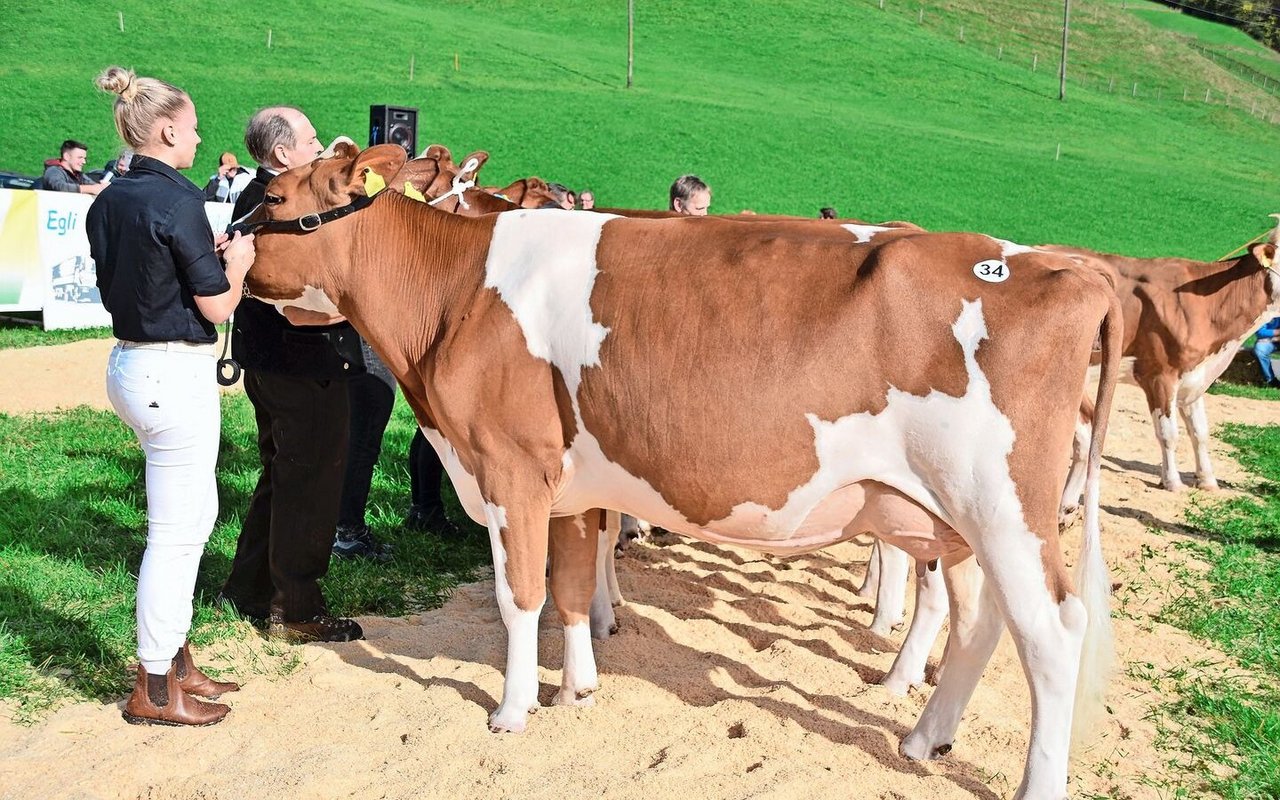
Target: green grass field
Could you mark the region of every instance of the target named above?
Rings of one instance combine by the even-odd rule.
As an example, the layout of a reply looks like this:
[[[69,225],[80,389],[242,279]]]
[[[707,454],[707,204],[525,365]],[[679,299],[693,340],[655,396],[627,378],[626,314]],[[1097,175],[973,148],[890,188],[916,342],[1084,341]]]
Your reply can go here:
[[[185,3],[133,0],[51,4],[17,0],[5,8],[14,30],[75,30],[77,36],[49,37],[34,60],[19,36],[0,40],[0,74],[9,89],[0,102],[0,167],[32,172],[66,135],[90,142],[92,163],[101,164],[117,146],[107,98],[90,81],[103,66],[120,62],[186,87],[195,98],[206,143],[190,176],[202,185],[223,148],[247,157],[240,142],[244,123],[256,106],[292,102],[307,109],[325,139],[341,133],[364,139],[370,103],[410,104],[421,108],[420,146],[439,140],[459,152],[484,148],[493,154],[485,175],[492,184],[531,174],[595,189],[602,205],[660,207],[673,177],[692,170],[715,188],[714,210],[814,214],[823,204],[865,219],[910,219],[931,228],[980,230],[1027,242],[1068,242],[1139,255],[1175,254],[1211,259],[1263,230],[1278,202],[1271,164],[1280,129],[1241,110],[1181,100],[1180,85],[1202,100],[1205,88],[1247,99],[1252,87],[1187,50],[1177,37],[1112,2],[1076,4],[1069,101],[1057,101],[1057,9],[1025,0],[950,0],[928,6],[923,25],[905,0],[849,2],[639,3],[637,8],[635,89],[625,90],[626,24],[623,4],[552,2],[349,2],[338,12],[311,0],[276,3],[270,21],[248,0],[204,2],[193,16]],[[1280,103],[1259,90],[1265,112],[1280,112]],[[1164,86],[1161,100],[1145,93]],[[1108,75],[1121,89],[1107,91]]]
[[[134,435],[111,413],[83,408],[51,417],[0,417],[0,506],[6,510],[0,517],[0,698],[8,698],[18,720],[37,719],[66,698],[112,700],[127,692],[136,644],[134,614],[137,570],[145,543],[146,509],[142,478],[143,459]],[[367,517],[380,538],[396,543],[396,560],[385,565],[335,560],[323,585],[333,613],[401,615],[440,605],[453,585],[476,578],[477,570],[490,562],[488,538],[482,534],[462,541],[445,540],[434,534],[406,534],[398,525],[408,505],[407,449],[414,425],[411,414],[401,400],[388,430],[374,478]],[[222,438],[218,472],[220,515],[202,561],[192,639],[198,643],[235,641],[247,635],[227,610],[212,603],[231,566],[242,515],[259,474],[252,409],[242,393],[224,397]],[[451,496],[455,519],[460,511]]]

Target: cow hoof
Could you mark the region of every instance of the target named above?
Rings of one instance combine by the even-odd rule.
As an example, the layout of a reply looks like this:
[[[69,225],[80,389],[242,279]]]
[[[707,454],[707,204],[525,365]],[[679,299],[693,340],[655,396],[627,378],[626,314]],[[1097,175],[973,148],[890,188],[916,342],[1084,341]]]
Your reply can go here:
[[[894,630],[901,629],[905,623],[905,619],[900,619],[895,622],[887,622],[883,620],[877,620],[873,619],[870,629],[873,633],[883,637],[889,637]]]
[[[1162,485],[1165,490],[1176,493],[1179,493],[1184,491],[1186,487],[1184,483],[1180,480],[1175,481],[1163,481]]]
[[[576,707],[591,707],[595,705],[594,693],[596,689],[588,689],[580,690],[576,692],[568,690],[562,688],[554,697],[553,702],[555,705]]]
[[[904,739],[899,748],[900,754],[909,760],[922,761],[933,760],[944,756],[952,751],[952,743],[933,745],[926,741],[924,736],[917,736],[913,733]]]
[[[591,638],[600,641],[605,641],[618,632],[618,626],[615,620],[607,624],[597,624],[593,623],[591,626]]]
[[[890,694],[897,696],[905,696],[909,693],[910,689],[924,684],[924,676],[922,673],[917,676],[909,678],[904,678],[891,672],[884,677],[880,683]]]
[[[509,713],[500,708],[491,715],[489,722],[489,728],[492,733],[523,733],[527,726],[528,713]]]
[[[1219,486],[1216,480],[1202,481],[1204,480],[1198,482],[1198,488],[1205,491],[1219,491]]]

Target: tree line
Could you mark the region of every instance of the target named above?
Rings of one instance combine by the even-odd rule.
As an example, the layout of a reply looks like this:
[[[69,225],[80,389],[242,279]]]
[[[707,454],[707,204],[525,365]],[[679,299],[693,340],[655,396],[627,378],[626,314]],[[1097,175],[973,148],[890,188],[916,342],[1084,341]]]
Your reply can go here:
[[[1274,50],[1280,50],[1280,0],[1156,0],[1163,4],[1181,9],[1184,13],[1237,27]]]

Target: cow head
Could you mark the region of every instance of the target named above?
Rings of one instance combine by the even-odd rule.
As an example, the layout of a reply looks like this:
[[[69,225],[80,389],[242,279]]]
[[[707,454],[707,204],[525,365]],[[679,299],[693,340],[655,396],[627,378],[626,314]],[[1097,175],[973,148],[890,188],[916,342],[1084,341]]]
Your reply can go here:
[[[541,208],[549,203],[558,206],[558,199],[543,180],[537,177],[530,177],[516,181],[496,193],[505,197],[522,208],[531,209]]]
[[[265,229],[255,238],[256,257],[245,281],[254,296],[281,306],[292,306],[335,314],[338,276],[353,217],[361,212],[306,231],[281,232]],[[367,173],[375,173],[388,183],[400,169],[406,158],[404,150],[396,145],[379,145],[361,152],[353,143],[339,142],[334,145],[330,156],[280,174],[267,186],[260,213],[272,222],[311,219],[320,214],[349,206],[357,199],[366,198]]]
[[[1276,263],[1277,245],[1274,241],[1277,233],[1273,232],[1271,241],[1251,245],[1247,255],[1257,261],[1258,265],[1266,270],[1266,283],[1269,307],[1274,308],[1280,307],[1280,271]]]
[[[422,155],[405,163],[389,184],[391,190],[405,194],[419,194],[429,202],[460,194],[464,200],[471,200],[475,195],[474,183],[477,173],[487,160],[488,152],[477,151],[465,157],[461,166],[454,164],[449,148],[436,144],[427,148]],[[456,200],[441,208],[465,215],[471,209]],[[439,203],[433,202],[437,207],[441,207]],[[473,213],[482,213],[478,209]]]

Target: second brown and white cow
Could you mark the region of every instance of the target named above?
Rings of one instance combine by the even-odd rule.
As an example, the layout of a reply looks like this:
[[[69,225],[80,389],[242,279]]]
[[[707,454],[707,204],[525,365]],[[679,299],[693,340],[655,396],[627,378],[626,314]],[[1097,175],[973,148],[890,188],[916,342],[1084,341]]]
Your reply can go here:
[[[1184,487],[1176,462],[1179,415],[1184,421],[1193,446],[1197,486],[1204,489],[1217,489],[1209,452],[1209,426],[1203,396],[1207,389],[1227,368],[1242,344],[1263,322],[1280,312],[1280,275],[1274,270],[1275,243],[1253,244],[1242,257],[1216,262],[1202,262],[1179,258],[1134,258],[1063,246],[1044,246],[1050,250],[1073,255],[1113,277],[1125,316],[1124,368],[1121,379],[1138,385],[1146,396],[1161,454],[1160,477],[1163,488],[1176,491]],[[1083,460],[1077,457],[1064,499],[1064,507],[1079,498],[1083,480]],[[1087,436],[1087,425],[1080,425],[1076,453]]]
[[[979,235],[899,232],[852,237],[838,227],[783,222],[746,225],[714,219],[645,220],[579,212],[518,210],[472,219],[442,213],[392,192],[365,197],[365,172],[394,177],[405,156],[396,146],[379,146],[289,171],[271,182],[249,285],[254,294],[277,304],[348,316],[402,384],[422,428],[441,456],[468,513],[490,527],[497,600],[509,639],[503,699],[489,721],[494,731],[522,731],[537,700],[537,624],[546,594],[544,564],[551,551],[551,591],[566,631],[560,703],[588,703],[598,683],[587,623],[597,540],[583,514],[590,509],[617,508],[699,539],[782,553],[807,552],[869,531],[951,571],[979,560],[987,581],[972,608],[956,609],[946,671],[901,751],[910,758],[933,758],[949,752],[961,715],[1006,623],[1015,637],[1032,696],[1031,740],[1018,798],[1065,798],[1070,732],[1077,695],[1097,700],[1109,620],[1097,511],[1099,454],[1119,356],[1119,306],[1104,279],[1075,260]],[[1073,587],[1058,545],[1057,510],[1092,345],[1100,330],[1106,359],[1098,396],[1100,419],[1091,448],[1082,583]]]

